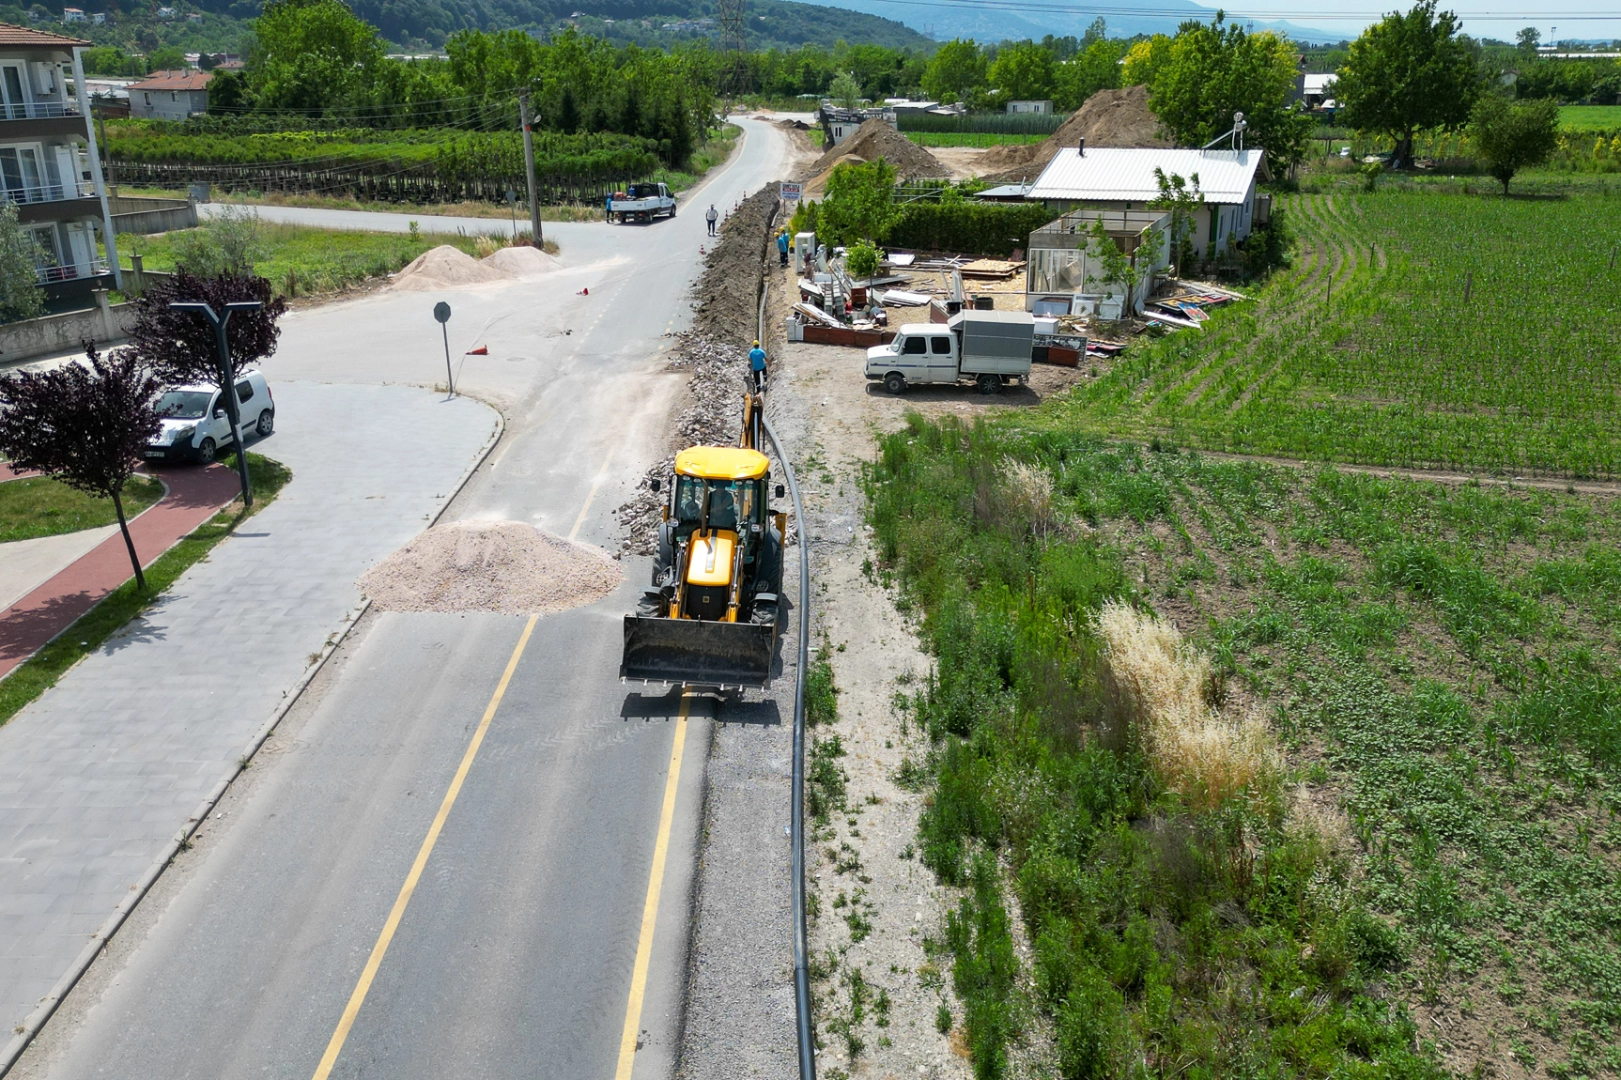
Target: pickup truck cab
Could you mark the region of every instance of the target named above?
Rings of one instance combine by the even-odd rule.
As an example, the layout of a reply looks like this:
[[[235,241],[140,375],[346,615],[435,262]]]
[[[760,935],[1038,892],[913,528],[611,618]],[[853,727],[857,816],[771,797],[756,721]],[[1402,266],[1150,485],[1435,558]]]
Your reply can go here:
[[[660,215],[672,218],[676,215],[676,197],[670,193],[665,183],[648,183],[631,184],[621,198],[617,194],[609,203],[609,218],[623,223],[628,220],[649,222]]]
[[[162,418],[162,428],[142,452],[144,459],[158,461],[195,461],[206,465],[214,461],[220,447],[238,441],[238,433],[233,431],[221,389],[211,384],[199,383],[172,388],[161,395],[154,406]],[[273,432],[275,407],[271,392],[262,374],[257,369],[238,373],[235,387],[240,411],[241,435],[252,433],[264,438]]]
[[[1026,312],[966,311],[952,317],[947,323],[903,324],[893,342],[868,349],[865,370],[866,379],[882,382],[889,393],[902,394],[910,384],[953,384],[971,380],[983,394],[996,394],[1006,382],[1029,378],[1034,340],[1034,319]]]

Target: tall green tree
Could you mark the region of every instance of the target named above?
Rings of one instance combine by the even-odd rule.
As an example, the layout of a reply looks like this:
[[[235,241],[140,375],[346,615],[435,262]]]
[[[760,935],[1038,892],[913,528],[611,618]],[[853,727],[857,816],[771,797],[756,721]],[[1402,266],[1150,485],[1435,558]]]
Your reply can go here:
[[[1467,122],[1480,91],[1480,79],[1475,51],[1458,33],[1458,20],[1453,12],[1436,12],[1436,0],[1420,0],[1408,13],[1393,13],[1369,28],[1351,45],[1346,61],[1339,70],[1335,93],[1342,106],[1341,120],[1351,128],[1388,135],[1395,143],[1392,167],[1410,167],[1416,133],[1434,128],[1457,129]]]
[[[825,243],[849,245],[863,240],[875,243],[881,241],[894,223],[897,213],[894,201],[895,169],[879,157],[866,163],[839,165],[829,177],[825,197],[820,206],[817,228],[819,239]]]
[[[1100,90],[1118,88],[1121,84],[1121,61],[1126,51],[1126,43],[1119,40],[1102,39],[1093,42],[1069,61],[1058,64],[1055,71],[1054,99],[1056,108],[1067,111],[1075,109]]]
[[[340,0],[270,0],[254,23],[255,45],[250,52],[247,70],[255,101],[261,108],[296,110],[322,115],[363,98],[377,67],[384,61],[384,44],[376,29],[358,17]]]
[[[1183,145],[1202,146],[1233,128],[1235,113],[1243,112],[1246,124],[1245,145],[1264,148],[1270,166],[1278,172],[1303,158],[1312,122],[1303,111],[1292,106],[1297,54],[1289,43],[1271,32],[1252,34],[1236,24],[1226,24],[1220,11],[1210,24],[1184,23],[1149,83],[1150,105],[1163,126]]]
[[[1509,192],[1510,181],[1517,172],[1545,162],[1558,144],[1559,110],[1556,102],[1548,98],[1516,102],[1494,92],[1480,96],[1472,115],[1471,128],[1474,145],[1489,173],[1502,183],[1505,197]]]
[[[931,98],[943,102],[967,101],[971,94],[986,85],[987,62],[977,43],[970,40],[957,39],[942,45],[930,61],[922,77],[923,90]]]
[[[859,102],[862,96],[860,83],[848,72],[841,72],[832,82],[829,89],[829,95],[833,100],[846,109],[853,109]]]
[[[1055,64],[1052,53],[1033,41],[1024,41],[1004,45],[998,52],[987,73],[990,85],[1001,93],[1000,101],[1052,99],[1054,93],[1054,72]]]
[[[0,209],[0,322],[36,317],[43,311],[43,297],[37,273],[38,248],[32,233],[20,227],[16,205],[8,201]]]

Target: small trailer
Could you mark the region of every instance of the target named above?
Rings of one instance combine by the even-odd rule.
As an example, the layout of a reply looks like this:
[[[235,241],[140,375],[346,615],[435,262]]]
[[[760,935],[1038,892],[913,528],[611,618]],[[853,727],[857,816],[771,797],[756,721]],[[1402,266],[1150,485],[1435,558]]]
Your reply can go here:
[[[1007,381],[1027,381],[1031,368],[1034,340],[1034,319],[1029,313],[971,310],[952,316],[944,325],[932,322],[902,325],[892,343],[868,349],[865,373],[867,380],[881,381],[891,394],[902,394],[910,384],[952,384],[970,380],[985,394],[996,394]]]
[[[618,192],[609,202],[609,219],[622,223],[629,221],[649,222],[660,216],[675,217],[677,200],[664,183],[649,183],[630,184],[622,196]]]

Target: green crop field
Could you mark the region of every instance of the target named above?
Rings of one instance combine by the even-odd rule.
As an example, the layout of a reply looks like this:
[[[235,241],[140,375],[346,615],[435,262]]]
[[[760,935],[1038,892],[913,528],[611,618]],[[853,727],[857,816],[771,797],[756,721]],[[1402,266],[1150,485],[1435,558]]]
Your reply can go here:
[[[1621,369],[1615,345],[1621,338],[1621,259],[1614,224],[1621,206],[1603,194],[1527,200],[1425,193],[1336,194],[1288,196],[1279,205],[1301,239],[1292,267],[1255,290],[1252,302],[1217,311],[1201,331],[1182,332],[1131,350],[1115,368],[1052,409],[1050,423],[1226,451],[1350,462],[1588,477],[1621,477]]]
[[[1612,132],[1621,131],[1621,106],[1565,106],[1560,109],[1560,126],[1567,130],[1587,132]]]
[[[1003,1064],[1028,1036],[1052,1040],[1058,1076],[1613,1077],[1621,1067],[1621,940],[1615,933],[1621,845],[1621,513],[1613,496],[1381,478],[1331,467],[1295,468],[1152,450],[1040,425],[1015,412],[974,428],[919,418],[883,441],[867,485],[878,560],[920,612],[919,634],[939,664],[910,709],[929,736],[919,855],[944,883],[968,885],[938,947],[951,957],[977,1076],[1025,1075]],[[1099,613],[1114,599],[1173,622],[1208,665],[1200,693],[1229,718],[1266,731],[1242,745],[1263,761],[1270,742],[1278,760],[1218,801],[1163,767],[1164,747],[1144,740]],[[1022,916],[1028,951],[1015,951],[1008,924]]]
[[[907,132],[907,137],[916,144],[925,147],[964,147],[985,148],[1001,145],[1015,145],[1041,142],[1049,136],[1038,134],[947,132],[915,132]]]

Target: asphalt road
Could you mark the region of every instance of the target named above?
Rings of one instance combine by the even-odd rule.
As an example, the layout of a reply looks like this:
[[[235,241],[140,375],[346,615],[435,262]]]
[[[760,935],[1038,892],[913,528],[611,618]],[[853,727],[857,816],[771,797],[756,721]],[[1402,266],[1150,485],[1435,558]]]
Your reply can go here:
[[[633,1074],[639,1080],[670,1075],[674,1061],[711,702],[643,696],[618,684],[619,619],[646,576],[645,561],[626,559],[626,585],[601,603],[533,622],[494,615],[374,615],[255,763],[250,781],[232,795],[19,1064],[16,1076],[165,1078],[316,1077],[326,1053],[332,1077],[617,1077],[638,948],[650,945]],[[514,518],[613,548],[617,530],[610,513],[663,447],[665,420],[683,377],[661,371],[665,332],[685,326],[709,202],[725,208],[780,175],[787,143],[770,126],[744,120],[746,136],[734,161],[689,200],[681,217],[648,227],[562,226],[565,269],[528,281],[435,293],[387,293],[289,316],[271,371],[282,378],[442,383],[445,359],[431,305],[449,300],[453,350],[484,344],[491,354],[462,363],[458,387],[502,406],[510,426],[502,443],[453,505],[446,519]],[[643,922],[661,835],[669,839],[650,939]],[[376,971],[355,1011],[371,958]],[[401,911],[402,885],[416,886]],[[380,935],[393,933],[378,961]]]

